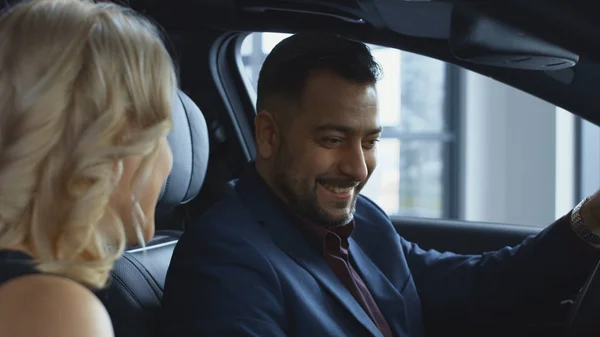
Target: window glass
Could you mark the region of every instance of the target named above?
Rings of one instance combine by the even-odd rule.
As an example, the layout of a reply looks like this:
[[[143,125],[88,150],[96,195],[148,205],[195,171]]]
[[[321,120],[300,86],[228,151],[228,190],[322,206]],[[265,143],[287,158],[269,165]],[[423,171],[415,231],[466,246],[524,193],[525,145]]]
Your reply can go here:
[[[362,193],[371,198],[391,216],[409,216],[545,226],[566,213],[582,198],[598,189],[600,177],[600,128],[590,123],[584,122],[570,113],[531,95],[479,74],[451,66],[431,58],[381,46],[369,45],[373,55],[383,68],[383,76],[377,84],[381,121],[383,128],[382,139],[377,146],[378,165]],[[276,44],[290,34],[254,33],[244,39],[241,50],[244,76],[248,76],[255,90],[259,71],[266,56]]]

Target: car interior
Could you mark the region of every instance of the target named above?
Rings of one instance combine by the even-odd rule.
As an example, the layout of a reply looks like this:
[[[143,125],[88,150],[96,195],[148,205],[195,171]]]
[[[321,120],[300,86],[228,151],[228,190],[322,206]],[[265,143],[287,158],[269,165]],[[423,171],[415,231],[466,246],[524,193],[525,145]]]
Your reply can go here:
[[[160,308],[166,274],[174,248],[181,233],[180,230],[168,229],[168,224],[181,217],[175,209],[179,206],[186,203],[198,195],[205,177],[208,161],[208,130],[202,112],[188,96],[179,90],[175,99],[172,112],[173,120],[173,129],[168,138],[173,154],[173,168],[161,192],[156,212],[156,222],[157,230],[154,238],[143,247],[130,247],[123,257],[117,261],[112,272],[111,284],[107,290],[105,305],[111,316],[114,328],[118,336],[149,336],[156,330],[154,326]]]
[[[430,57],[499,81],[567,110],[596,125],[600,124],[600,21],[590,2],[546,0],[542,6],[535,0],[479,1],[471,0],[177,0],[129,0],[128,4],[153,20],[164,29],[167,43],[178,68],[180,88],[173,107],[174,128],[168,139],[175,156],[173,170],[163,189],[157,209],[157,231],[154,239],[143,247],[130,247],[114,267],[107,306],[118,337],[154,336],[167,268],[179,236],[193,219],[207,209],[220,195],[226,182],[237,177],[256,154],[253,136],[253,124],[255,96],[242,69],[240,51],[244,38],[253,32],[291,33],[309,30],[331,31],[362,41]],[[510,224],[469,222],[456,219],[436,219],[393,215],[392,220],[399,234],[425,248],[469,254],[477,254],[519,244],[523,239],[540,231],[540,227]],[[600,327],[592,313],[600,311],[600,277],[595,277],[596,269],[580,293],[564,301],[564,315],[556,320],[503,330],[472,331],[473,336],[600,336]],[[452,336],[442,329],[428,333],[432,336]]]

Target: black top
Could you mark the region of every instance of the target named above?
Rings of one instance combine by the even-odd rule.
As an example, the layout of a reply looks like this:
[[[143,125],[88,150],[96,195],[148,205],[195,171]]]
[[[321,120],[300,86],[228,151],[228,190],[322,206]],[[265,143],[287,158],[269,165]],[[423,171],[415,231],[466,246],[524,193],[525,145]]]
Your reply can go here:
[[[27,254],[23,252],[11,250],[4,250],[0,249],[0,286],[13,279],[26,275],[40,273],[35,268],[35,264],[32,258]]]
[[[22,276],[33,274],[40,274],[41,272],[36,269],[34,259],[26,253],[20,251],[4,249],[0,249],[0,286],[9,281]],[[107,296],[105,289],[94,291],[94,294],[100,298],[99,299],[104,302]]]
[[[144,310],[126,310],[132,306],[126,302],[134,300],[128,297],[123,287],[111,286],[107,287],[93,292],[102,302],[110,315],[113,326],[115,332],[115,336],[150,336],[152,331],[141,330],[141,328],[150,329],[147,325],[140,326],[139,322],[146,322],[150,320],[146,315]],[[0,249],[0,287],[7,282],[22,276],[42,273],[35,268],[35,260],[26,253],[14,250]]]
[[[33,258],[24,252],[14,250],[0,249],[0,286],[9,281],[25,275],[36,274],[42,273],[35,268],[35,262]],[[106,289],[93,292],[103,303],[106,307],[107,294]]]

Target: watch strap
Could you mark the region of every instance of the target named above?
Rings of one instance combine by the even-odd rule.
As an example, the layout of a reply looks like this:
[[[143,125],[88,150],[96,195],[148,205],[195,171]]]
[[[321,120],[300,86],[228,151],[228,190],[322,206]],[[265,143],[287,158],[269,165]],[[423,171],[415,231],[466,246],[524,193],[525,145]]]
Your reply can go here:
[[[591,230],[584,222],[580,212],[581,208],[589,199],[589,197],[584,199],[572,210],[571,215],[571,223],[572,227],[578,236],[585,241],[590,244],[596,246],[600,246],[600,235]]]

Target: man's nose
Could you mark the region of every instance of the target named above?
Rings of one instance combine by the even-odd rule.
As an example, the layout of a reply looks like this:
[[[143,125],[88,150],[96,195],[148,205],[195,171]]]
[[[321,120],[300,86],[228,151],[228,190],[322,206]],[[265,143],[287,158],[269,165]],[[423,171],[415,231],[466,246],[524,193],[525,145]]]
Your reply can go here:
[[[342,174],[353,179],[358,182],[364,181],[368,175],[368,170],[365,155],[361,144],[358,146],[354,146],[343,153],[340,164],[340,170]]]

